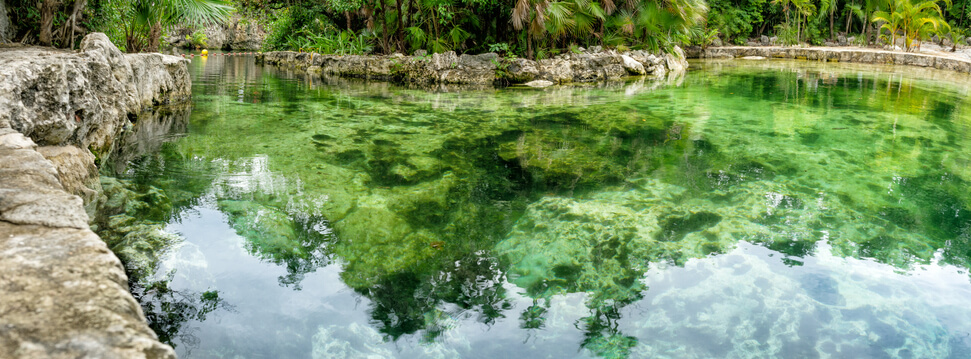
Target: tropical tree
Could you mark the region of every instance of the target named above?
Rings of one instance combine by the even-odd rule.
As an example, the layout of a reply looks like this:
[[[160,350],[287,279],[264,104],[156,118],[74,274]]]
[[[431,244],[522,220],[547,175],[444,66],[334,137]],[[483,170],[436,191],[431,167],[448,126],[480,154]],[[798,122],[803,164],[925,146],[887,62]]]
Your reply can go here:
[[[525,31],[527,47],[527,57],[534,58],[533,43],[533,39],[541,39],[546,32],[546,10],[549,5],[549,0],[517,0],[515,5],[512,9],[511,16],[511,22],[514,28],[518,31]]]
[[[888,34],[880,36],[885,39],[889,38],[891,46],[895,46],[898,32],[903,35],[904,49],[910,51],[914,40],[920,41],[922,34],[938,31],[944,23],[942,19],[942,11],[936,0],[919,1],[915,3],[910,0],[894,0],[891,4],[889,11],[875,11],[871,21],[882,23],[881,30],[886,30]]]
[[[829,23],[829,28],[830,40],[833,40],[835,37],[835,13],[837,12],[838,0],[820,0],[819,7],[819,15],[828,15]]]
[[[123,17],[126,42],[125,47],[128,52],[157,51],[159,48],[163,31],[179,25],[206,25],[216,23],[225,19],[228,15],[232,8],[224,0],[132,0]]]

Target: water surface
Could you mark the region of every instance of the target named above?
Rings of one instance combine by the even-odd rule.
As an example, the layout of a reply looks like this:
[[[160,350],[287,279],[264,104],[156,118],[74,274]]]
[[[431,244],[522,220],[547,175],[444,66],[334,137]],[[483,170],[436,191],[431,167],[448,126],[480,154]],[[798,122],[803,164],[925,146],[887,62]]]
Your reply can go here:
[[[806,62],[696,63],[686,77],[547,89],[416,89],[380,83],[314,78],[253,65],[253,58],[214,56],[192,62],[194,107],[154,147],[126,157],[102,183],[136,202],[101,225],[141,223],[156,237],[149,255],[125,235],[115,247],[135,275],[135,289],[156,331],[184,357],[297,358],[398,357],[402,358],[591,357],[783,357],[968,357],[971,353],[971,287],[968,275],[971,234],[971,117],[966,106],[971,80],[965,75],[900,68],[820,65]]]

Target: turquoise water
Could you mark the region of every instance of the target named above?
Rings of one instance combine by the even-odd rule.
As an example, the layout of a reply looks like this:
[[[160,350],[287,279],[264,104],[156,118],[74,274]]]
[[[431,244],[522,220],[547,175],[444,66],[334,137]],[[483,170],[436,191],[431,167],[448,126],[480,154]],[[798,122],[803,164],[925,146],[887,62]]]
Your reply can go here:
[[[413,89],[389,84],[315,78],[254,65],[252,57],[210,57],[192,62],[194,106],[158,120],[140,120],[135,130],[152,145],[116,156],[102,182],[108,194],[97,228],[128,266],[135,292],[157,333],[184,357],[261,358],[415,358],[576,357],[767,358],[823,357],[960,358],[971,356],[971,283],[968,275],[971,235],[971,115],[966,108],[971,80],[964,75],[910,69],[774,61],[694,63],[686,77],[545,89]]]

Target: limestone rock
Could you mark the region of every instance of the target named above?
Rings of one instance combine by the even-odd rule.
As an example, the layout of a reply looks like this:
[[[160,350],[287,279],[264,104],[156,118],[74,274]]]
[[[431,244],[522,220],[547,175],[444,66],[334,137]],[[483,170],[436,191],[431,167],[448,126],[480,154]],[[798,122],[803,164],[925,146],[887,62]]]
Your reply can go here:
[[[550,81],[544,80],[534,80],[523,84],[526,86],[537,88],[541,88],[548,87],[554,85],[554,83]]]
[[[688,64],[683,50],[679,47],[675,45],[673,54],[665,54],[666,63],[668,71],[677,73],[686,71],[688,67]]]
[[[89,203],[95,198],[100,187],[98,183],[98,169],[95,163],[95,157],[89,150],[71,146],[44,146],[36,150],[53,164],[57,171],[57,176],[61,184],[67,192],[81,197],[85,203]]]
[[[36,145],[33,141],[19,133],[9,128],[0,128],[0,149],[32,149],[36,147]]]
[[[623,62],[624,69],[629,73],[633,75],[645,75],[646,71],[643,64],[626,55],[621,55]]]
[[[103,34],[96,33],[86,36],[81,43],[81,54],[45,48],[28,48],[0,52],[0,61],[6,64],[0,68],[0,109],[0,125],[6,124],[42,145],[75,145],[91,149],[96,153],[106,152],[113,138],[119,135],[130,122],[129,117],[157,104],[180,102],[187,100],[190,94],[190,79],[183,59],[159,54],[122,54]]]
[[[557,83],[573,82],[573,70],[571,62],[563,59],[545,59],[537,62],[542,69],[544,79]]]
[[[491,84],[498,79],[511,84],[520,84],[542,79],[554,83],[609,81],[619,80],[629,75],[649,75],[661,76],[671,72],[683,72],[687,67],[683,51],[676,47],[673,55],[656,55],[641,51],[619,54],[613,50],[605,52],[595,46],[582,53],[570,53],[537,61],[522,58],[504,59],[493,53],[474,55],[458,55],[453,52],[439,53],[428,56],[416,51],[416,56],[393,55],[389,56],[342,56],[289,52],[272,52],[261,54],[256,58],[264,64],[295,68],[309,72],[318,72],[322,75],[398,81],[425,84]]]
[[[87,228],[88,217],[81,208],[82,200],[63,191],[54,166],[39,153],[31,149],[0,149],[0,184],[0,220],[16,224],[32,224],[53,227]]]
[[[4,314],[0,334],[0,358],[176,358],[172,348],[159,342],[156,336],[146,324],[141,308],[128,291],[127,277],[119,261],[96,235],[88,229],[66,228],[50,228],[33,225],[17,225],[0,221],[0,273],[5,273],[0,279],[0,312]]]

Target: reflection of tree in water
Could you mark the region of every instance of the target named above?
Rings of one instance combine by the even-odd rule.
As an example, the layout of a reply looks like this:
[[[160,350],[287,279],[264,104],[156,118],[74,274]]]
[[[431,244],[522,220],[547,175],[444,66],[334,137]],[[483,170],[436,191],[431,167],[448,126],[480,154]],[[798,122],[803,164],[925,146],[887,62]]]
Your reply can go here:
[[[584,339],[579,346],[603,358],[627,358],[630,354],[630,349],[637,345],[638,341],[635,337],[624,335],[618,328],[618,322],[621,318],[620,309],[624,306],[607,305],[593,309],[592,316],[581,318],[577,328],[584,330]]]
[[[329,244],[333,239],[327,220],[311,216],[296,217],[274,207],[260,204],[254,201],[238,200],[221,200],[218,205],[221,211],[228,216],[230,225],[235,229],[236,233],[246,239],[246,248],[253,255],[263,260],[285,267],[288,273],[279,278],[280,285],[300,290],[300,283],[307,273],[311,273],[330,263]]]
[[[198,292],[189,290],[177,291],[170,288],[169,283],[174,277],[174,270],[164,278],[146,283],[140,282],[132,283],[132,292],[135,298],[141,305],[151,329],[159,336],[159,340],[175,347],[175,339],[192,347],[198,343],[198,339],[193,335],[191,328],[185,326],[190,320],[205,321],[208,314],[218,309],[234,312],[234,307],[220,298],[217,290]]]
[[[497,318],[505,317],[503,312],[511,308],[502,284],[503,280],[493,259],[470,254],[443,265],[430,265],[424,268],[417,268],[423,272],[403,272],[381,277],[378,282],[368,288],[356,288],[357,292],[369,298],[372,304],[369,310],[374,324],[389,340],[396,340],[405,335],[422,332],[423,341],[432,342],[451,327],[453,318],[463,317],[475,312],[477,321],[491,326]]]

